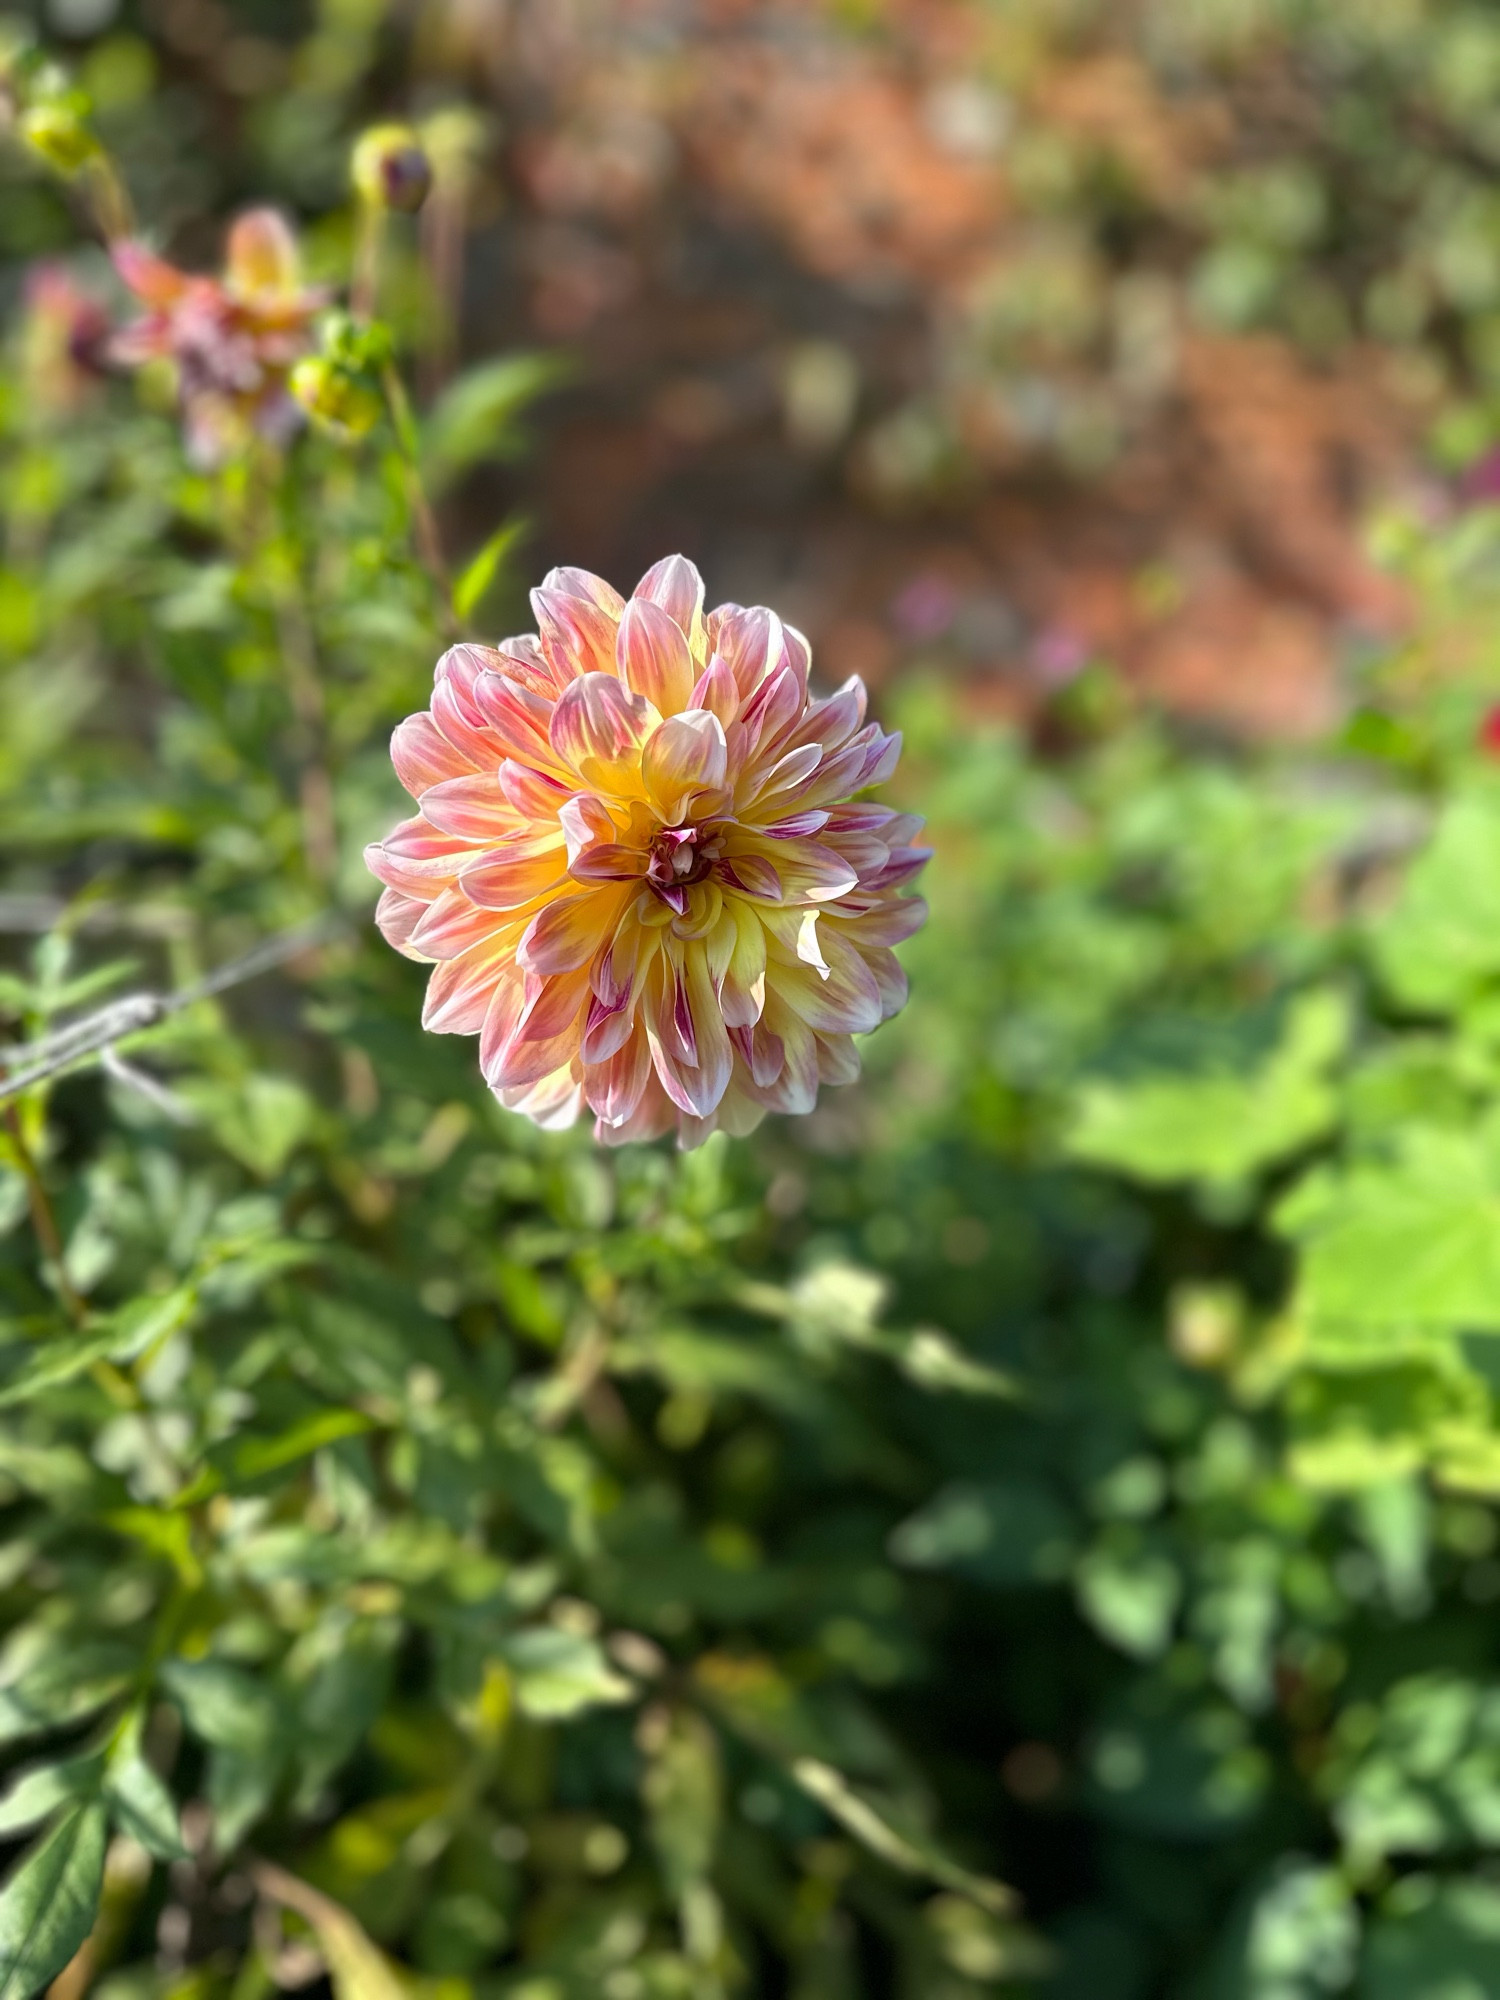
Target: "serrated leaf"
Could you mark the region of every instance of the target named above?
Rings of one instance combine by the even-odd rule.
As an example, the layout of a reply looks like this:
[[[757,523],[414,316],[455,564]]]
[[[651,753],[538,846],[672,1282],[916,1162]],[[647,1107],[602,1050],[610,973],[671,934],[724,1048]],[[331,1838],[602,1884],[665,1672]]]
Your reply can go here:
[[[1490,788],[1453,799],[1443,810],[1430,841],[1411,866],[1398,899],[1372,926],[1371,949],[1382,981],[1394,998],[1410,1007],[1436,1011],[1455,1010],[1500,972],[1500,795]]]
[[[0,2000],[29,2000],[62,1970],[87,1937],[95,1919],[101,1894],[108,1818],[98,1804],[71,1808],[40,1844],[26,1856],[0,1892]]]
[[[1483,1132],[1417,1128],[1404,1132],[1391,1157],[1323,1175],[1295,1190],[1275,1218],[1285,1232],[1300,1240],[1299,1304],[1306,1317],[1375,1329],[1426,1326],[1500,1333],[1500,1144]]]
[[[1327,1074],[1348,1039],[1349,1015],[1345,1001],[1332,991],[1304,994],[1289,1010],[1280,1043],[1267,1062],[1242,1072],[1208,1071],[1148,1076],[1130,1083],[1096,1080],[1084,1084],[1076,1100],[1074,1122],[1066,1143],[1070,1156],[1086,1164],[1111,1168],[1147,1183],[1197,1182],[1231,1188],[1324,1135],[1332,1127],[1338,1104]]]
[[[75,1379],[100,1360],[125,1361],[134,1359],[189,1321],[198,1304],[196,1288],[184,1286],[164,1295],[135,1299],[89,1330],[51,1339],[27,1359],[0,1388],[0,1407],[26,1401],[43,1391]]]

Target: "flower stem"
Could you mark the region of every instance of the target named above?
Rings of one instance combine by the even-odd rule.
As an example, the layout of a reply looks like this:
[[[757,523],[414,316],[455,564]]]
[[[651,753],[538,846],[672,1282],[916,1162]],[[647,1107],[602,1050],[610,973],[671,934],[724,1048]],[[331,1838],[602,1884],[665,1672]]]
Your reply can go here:
[[[37,1162],[26,1139],[17,1104],[8,1101],[3,1108],[4,1120],[26,1188],[32,1224],[49,1276],[68,1315],[75,1325],[82,1326],[87,1318],[87,1306],[66,1276],[63,1263],[64,1248],[59,1226]]]

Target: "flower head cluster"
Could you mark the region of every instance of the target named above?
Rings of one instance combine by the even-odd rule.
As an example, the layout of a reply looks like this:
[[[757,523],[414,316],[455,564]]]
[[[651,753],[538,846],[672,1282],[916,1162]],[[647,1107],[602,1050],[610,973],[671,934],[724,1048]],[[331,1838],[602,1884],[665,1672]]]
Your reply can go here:
[[[768,609],[726,605],[704,615],[702,582],[691,563],[674,556],[653,567],[628,603],[596,576],[557,569],[531,597],[541,635],[452,648],[438,664],[431,708],[400,724],[391,745],[397,773],[421,809],[366,854],[385,887],[376,918],[389,943],[432,965],[423,1023],[434,1031],[479,1034],[481,1071],[502,1102],[548,1126],[570,1123],[585,1103],[610,1144],[676,1130],[692,1146],[718,1127],[743,1134],[769,1112],[808,1112],[822,1083],[849,1082],[859,1070],[851,1035],[872,1029],[903,1006],[907,985],[891,948],[921,925],[926,906],[899,893],[928,858],[914,843],[921,821],[851,797],[889,776],[900,742],[865,720],[866,691],[856,678],[825,699],[809,699],[807,642]]]
[[[219,463],[253,431],[281,443],[290,436],[301,415],[286,386],[290,367],[308,350],[310,324],[327,294],[301,284],[298,244],[286,221],[272,209],[255,209],[241,216],[230,230],[222,279],[185,273],[132,240],[115,245],[113,256],[119,275],[148,309],[112,342],[112,358],[128,366],[164,359],[174,365],[189,455],[202,467]]]

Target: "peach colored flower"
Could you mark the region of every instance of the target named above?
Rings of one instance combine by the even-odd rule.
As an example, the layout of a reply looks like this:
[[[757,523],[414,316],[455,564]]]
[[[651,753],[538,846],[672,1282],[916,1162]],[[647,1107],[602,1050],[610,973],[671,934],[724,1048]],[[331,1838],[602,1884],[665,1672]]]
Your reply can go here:
[[[431,965],[423,1025],[437,1032],[478,1033],[481,1072],[502,1103],[548,1126],[571,1123],[586,1102],[606,1143],[653,1137],[674,1127],[686,1147],[718,1128],[744,1134],[769,1111],[809,1112],[821,1083],[850,1082],[859,1070],[853,1039],[902,1007],[907,985],[891,948],[921,925],[926,905],[899,893],[925,863],[917,818],[852,798],[895,768],[900,739],[865,721],[866,691],[856,678],[825,699],[808,698],[808,643],[768,609],[726,605],[704,616],[702,580],[690,562],[672,556],[650,570],[628,603],[596,576],[555,569],[531,598],[541,635],[452,648],[438,664],[431,708],[402,722],[391,743],[397,773],[421,809],[366,854],[384,889],[376,920],[391,945]]]
[[[119,332],[111,346],[112,359],[129,366],[163,358],[174,364],[189,456],[202,467],[220,463],[243,443],[251,430],[285,443],[301,419],[286,386],[289,369],[308,349],[311,318],[327,299],[326,291],[301,285],[297,238],[275,210],[257,208],[242,215],[229,231],[223,279],[185,273],[132,240],[115,245],[113,259],[123,281],[147,307],[146,314]]]

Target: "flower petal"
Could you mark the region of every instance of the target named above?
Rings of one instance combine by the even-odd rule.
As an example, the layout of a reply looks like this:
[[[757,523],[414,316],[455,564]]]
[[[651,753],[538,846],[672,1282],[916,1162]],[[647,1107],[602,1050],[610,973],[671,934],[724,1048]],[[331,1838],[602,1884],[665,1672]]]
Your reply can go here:
[[[539,627],[541,650],[558,677],[569,678],[602,671],[613,677],[615,669],[617,617],[593,600],[545,587],[531,591],[531,604]]]
[[[521,822],[501,790],[497,775],[485,773],[447,779],[423,792],[420,802],[422,815],[441,831],[472,841],[500,841],[521,831],[525,823]]]
[[[701,575],[693,564],[680,554],[662,559],[645,573],[633,594],[634,599],[646,601],[660,607],[676,624],[693,652],[698,653],[703,643],[703,619],[704,585]]]
[[[406,790],[415,798],[434,785],[470,773],[473,767],[463,752],[453,746],[437,727],[426,711],[408,717],[398,724],[391,738],[391,756],[398,778]]]
[[[530,922],[517,948],[517,961],[529,971],[548,976],[575,971],[586,964],[610,937],[623,899],[618,889],[601,889],[555,899],[539,910]]]
[[[411,936],[411,944],[426,958],[439,961],[454,958],[496,934],[506,920],[495,912],[476,905],[459,888],[447,890],[425,909]]]
[[[717,716],[706,710],[687,710],[662,722],[645,743],[641,759],[641,773],[649,794],[668,824],[680,823],[693,793],[722,788],[727,771],[727,748],[725,732]]]
[[[227,236],[225,271],[227,287],[241,297],[254,299],[259,294],[282,295],[295,294],[300,281],[300,259],[296,236],[284,217],[275,209],[260,207],[245,212],[233,224]]]
[[[658,721],[655,709],[642,697],[626,690],[612,673],[588,672],[570,684],[559,698],[551,717],[550,738],[553,750],[593,788],[606,791],[639,791],[640,748]]]
[[[620,677],[630,690],[649,699],[663,716],[673,716],[688,705],[694,687],[695,669],[687,638],[675,620],[656,603],[638,596],[627,605],[618,627],[617,662]]]
[[[555,835],[549,835],[545,842],[519,841],[484,851],[464,866],[459,875],[465,895],[475,904],[493,911],[519,910],[560,885],[565,879],[565,851]]]

